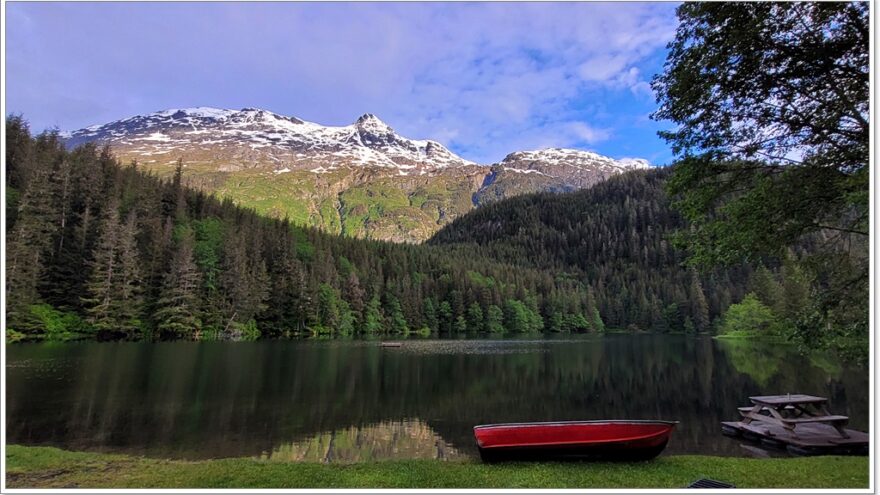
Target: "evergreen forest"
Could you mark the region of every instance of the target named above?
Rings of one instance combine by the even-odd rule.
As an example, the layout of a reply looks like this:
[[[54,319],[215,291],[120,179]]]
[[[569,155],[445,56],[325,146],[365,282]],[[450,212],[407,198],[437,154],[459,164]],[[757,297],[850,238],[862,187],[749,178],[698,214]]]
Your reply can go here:
[[[90,338],[105,340],[238,339],[308,336],[380,336],[484,334],[516,334],[534,332],[600,332],[614,330],[710,332],[728,306],[741,300],[750,287],[753,269],[746,263],[700,273],[684,263],[685,253],[669,240],[685,223],[670,205],[663,186],[670,171],[659,169],[622,174],[587,190],[564,194],[540,194],[517,197],[484,207],[452,223],[424,245],[400,244],[342,237],[272,219],[187,187],[186,169],[180,164],[172,179],[160,179],[141,170],[136,163],[118,163],[110,149],[89,144],[67,151],[56,131],[32,135],[22,116],[7,118],[7,245],[7,340],[14,341]]]

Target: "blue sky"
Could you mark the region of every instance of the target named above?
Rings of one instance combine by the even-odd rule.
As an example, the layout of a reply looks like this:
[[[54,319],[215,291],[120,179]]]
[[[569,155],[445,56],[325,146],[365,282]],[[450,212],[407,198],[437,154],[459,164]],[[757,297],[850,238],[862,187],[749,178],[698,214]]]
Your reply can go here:
[[[648,83],[662,69],[667,43],[674,36],[676,3],[312,3],[7,3],[6,44],[6,112],[22,113],[36,131],[51,127],[68,130],[168,108],[207,106],[226,108],[257,107],[328,125],[347,125],[364,113],[374,113],[406,137],[438,140],[466,158],[483,163],[496,162],[512,151],[550,147],[570,147],[590,150],[614,157],[642,157],[658,165],[669,162],[672,153],[655,132],[667,126],[647,119],[656,106]]]

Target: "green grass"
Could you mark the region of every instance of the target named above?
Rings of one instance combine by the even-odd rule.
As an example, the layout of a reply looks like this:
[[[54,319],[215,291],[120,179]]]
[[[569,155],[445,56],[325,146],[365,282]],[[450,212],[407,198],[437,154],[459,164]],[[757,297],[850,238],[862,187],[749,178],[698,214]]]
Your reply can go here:
[[[8,445],[7,450],[7,486],[11,488],[52,488],[67,487],[90,488],[355,488],[359,487],[400,488],[680,488],[699,478],[711,478],[734,484],[740,488],[868,488],[868,457],[819,457],[780,459],[753,459],[700,456],[671,456],[640,463],[507,463],[487,465],[474,461],[442,461],[426,460],[390,461],[350,464],[291,463],[244,458],[201,461],[164,460],[113,454],[71,452],[49,447],[31,447]]]
[[[313,178],[308,176],[311,172],[299,171],[282,174],[274,174],[263,171],[242,171],[228,174],[223,184],[213,189],[218,196],[228,198],[242,206],[252,208],[261,214],[278,218],[288,217],[295,225],[311,225],[314,216],[320,224],[320,214],[316,203],[322,199],[321,194],[317,189]]]
[[[261,215],[277,218],[287,218],[295,225],[316,227],[328,232],[347,236],[413,242],[424,241],[440,228],[441,224],[472,210],[473,177],[462,177],[440,174],[423,184],[425,180],[417,177],[397,176],[360,177],[350,169],[342,168],[317,175],[305,169],[276,174],[264,167],[226,172],[217,171],[216,163],[206,160],[191,160],[186,163],[185,180],[206,191],[231,200],[241,206],[251,208]],[[145,163],[145,168],[163,177],[169,177],[173,173],[175,160],[168,159],[158,163]]]

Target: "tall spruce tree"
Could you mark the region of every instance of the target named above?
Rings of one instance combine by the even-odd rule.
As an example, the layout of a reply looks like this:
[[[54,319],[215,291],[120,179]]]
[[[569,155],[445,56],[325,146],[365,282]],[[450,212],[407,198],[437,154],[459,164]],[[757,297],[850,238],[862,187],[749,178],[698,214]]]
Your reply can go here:
[[[99,236],[89,264],[91,273],[86,286],[86,296],[82,298],[82,303],[88,316],[87,321],[94,330],[101,332],[111,332],[116,330],[120,324],[114,309],[118,308],[114,303],[114,299],[119,296],[118,251],[120,244],[121,231],[119,219],[119,202],[114,198],[109,202],[104,211],[99,231]]]
[[[6,270],[6,289],[7,323],[10,327],[23,332],[30,332],[35,330],[29,320],[28,306],[40,302],[42,298],[38,291],[45,274],[47,264],[52,248],[53,218],[55,218],[55,208],[48,193],[50,172],[41,168],[33,172],[26,188],[19,201],[15,226],[11,231],[7,231]]]
[[[139,232],[136,213],[133,209],[128,215],[126,221],[122,224],[118,242],[117,254],[118,258],[117,279],[118,294],[113,303],[112,309],[117,319],[117,330],[122,333],[125,338],[133,338],[138,336],[143,327],[142,316],[144,303],[143,298],[143,279],[141,271],[141,260],[137,242],[137,237]]]
[[[699,277],[694,269],[691,272],[691,281],[689,289],[689,299],[691,307],[690,316],[696,331],[703,332],[708,330],[710,322],[708,306]]]
[[[181,230],[171,262],[163,281],[162,290],[157,302],[155,317],[160,338],[191,338],[199,336],[201,331],[201,324],[198,291],[200,284],[200,274],[193,258],[193,250],[194,240],[192,231],[187,228]]]

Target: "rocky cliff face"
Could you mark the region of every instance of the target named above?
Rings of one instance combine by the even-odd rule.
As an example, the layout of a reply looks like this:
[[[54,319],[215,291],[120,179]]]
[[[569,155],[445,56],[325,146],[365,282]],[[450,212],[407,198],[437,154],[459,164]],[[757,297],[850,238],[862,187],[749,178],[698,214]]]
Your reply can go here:
[[[648,161],[638,159],[616,160],[590,152],[571,149],[551,148],[542,150],[514,152],[508,155],[499,163],[491,166],[491,172],[475,195],[475,203],[481,204],[515,195],[546,191],[555,192],[565,192],[589,187],[613,175],[634,169],[649,167]]]
[[[205,107],[167,110],[82,129],[64,135],[68,147],[90,142],[109,144],[124,163],[135,159],[139,165],[162,175],[170,174],[179,159],[183,162],[186,183],[226,197],[262,213],[346,235],[403,242],[423,242],[445,224],[481,204],[514,195],[542,191],[566,191],[588,187],[612,175],[648,165],[644,160],[615,160],[594,153],[569,149],[554,149],[514,152],[498,164],[480,165],[461,158],[436,141],[411,139],[401,136],[372,113],[363,115],[350,125],[338,127],[326,126],[258,109],[226,110]]]

